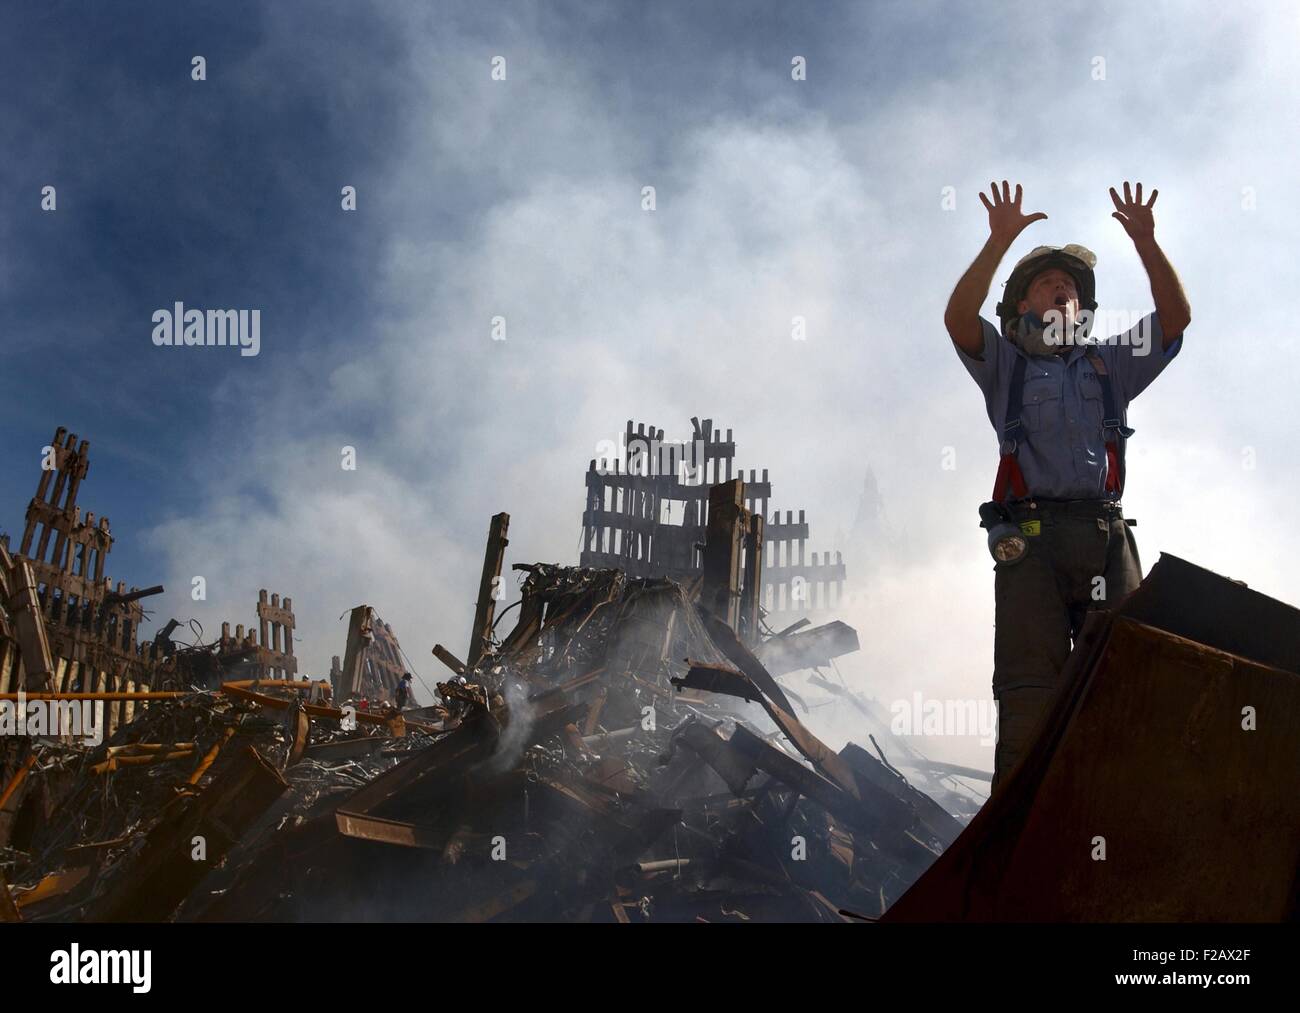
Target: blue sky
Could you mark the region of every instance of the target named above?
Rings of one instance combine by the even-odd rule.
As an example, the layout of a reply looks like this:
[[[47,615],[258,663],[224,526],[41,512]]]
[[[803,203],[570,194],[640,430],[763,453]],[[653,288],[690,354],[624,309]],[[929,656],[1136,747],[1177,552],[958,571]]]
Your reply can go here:
[[[957,361],[940,322],[949,291],[986,236],[978,191],[996,177],[1024,183],[1026,208],[1048,212],[1012,249],[1078,241],[1097,251],[1101,307],[1150,310],[1149,287],[1105,192],[1127,178],[1158,187],[1157,235],[1183,279],[1194,314],[1182,355],[1134,405],[1128,496],[1146,567],[1168,550],[1297,603],[1295,332],[1287,316],[1294,279],[1297,12],[1278,5],[798,4],[276,3],[272,4],[15,4],[0,44],[0,337],[0,529],[19,535],[41,448],[60,424],[92,441],[92,467],[80,501],[113,521],[112,576],[170,589],[157,615],[249,622],[259,586],[294,597],[304,668],[322,673],[345,639],[339,613],[365,600],[389,620],[426,681],[441,676],[428,654],[435,641],[463,651],[489,515],[512,513],[510,561],[576,561],[585,463],[633,417],[685,438],[692,414],[735,428],[742,466],[772,468],[775,508],[807,508],[819,550],[850,526],[868,465],[886,496],[888,534],[857,578],[849,614],[868,647],[845,669],[867,693],[987,695],[992,643],[992,576],[974,517],[997,462],[980,395]],[[261,354],[243,359],[230,349],[153,347],[151,313],[180,299],[190,307],[261,309]],[[208,578],[209,601],[188,600],[193,574]],[[357,447],[358,471],[338,467],[343,445]],[[792,316],[807,318],[808,341],[791,341]],[[57,212],[39,208],[44,185],[57,187]],[[508,340],[492,342],[488,322],[506,317]],[[190,80],[193,55],[207,58],[207,81]],[[807,58],[807,81],[790,80],[793,56]],[[339,207],[345,185],[357,187],[357,212]],[[507,80],[490,79],[492,57],[506,57]],[[657,210],[640,209],[645,185],[656,187]]]

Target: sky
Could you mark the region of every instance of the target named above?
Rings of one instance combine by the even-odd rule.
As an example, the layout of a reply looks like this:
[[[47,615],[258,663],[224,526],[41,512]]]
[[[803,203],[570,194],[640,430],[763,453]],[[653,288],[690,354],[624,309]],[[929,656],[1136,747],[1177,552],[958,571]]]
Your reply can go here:
[[[424,687],[445,676],[430,648],[466,649],[489,517],[511,513],[507,562],[577,562],[586,463],[633,418],[686,440],[693,415],[734,430],[740,467],[771,469],[774,510],[806,509],[815,550],[844,549],[851,584],[838,616],[858,628],[863,650],[839,663],[851,686],[887,706],[898,698],[988,699],[992,664],[992,568],[975,510],[992,485],[997,447],[983,404],[942,327],[946,298],[988,233],[979,191],[993,180],[1024,184],[1024,210],[1048,213],[1013,245],[983,312],[989,319],[1011,263],[1037,244],[1080,242],[1096,252],[1100,308],[1149,313],[1150,287],[1106,193],[1128,179],[1159,188],[1155,235],[1182,278],[1193,313],[1181,354],[1131,408],[1127,495],[1145,569],[1166,551],[1300,604],[1294,329],[1286,324],[1299,222],[1293,190],[1300,13],[1293,5],[818,3],[476,3],[167,3],[14,5],[0,43],[0,529],[19,539],[43,448],[60,425],[91,441],[91,468],[78,502],[113,522],[112,578],[168,589],[149,603],[156,621],[198,619],[210,640],[223,621],[252,623],[258,588],[294,598],[300,671],[322,676],[345,645],[347,609],[368,602],[392,625]],[[154,346],[153,313],[178,301],[191,308],[260,310],[260,350]],[[992,749],[969,736],[926,742],[934,757],[992,768]],[[851,715],[819,708],[815,725],[837,746],[853,732]],[[880,489],[879,512],[854,528],[868,471]],[[207,601],[189,595],[201,574]]]

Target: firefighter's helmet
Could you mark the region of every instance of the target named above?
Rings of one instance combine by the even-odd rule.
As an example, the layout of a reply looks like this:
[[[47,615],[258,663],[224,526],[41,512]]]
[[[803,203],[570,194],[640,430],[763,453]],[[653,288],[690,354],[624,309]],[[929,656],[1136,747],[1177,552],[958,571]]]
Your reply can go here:
[[[1033,278],[1040,272],[1049,268],[1058,267],[1070,273],[1075,279],[1081,310],[1096,311],[1094,267],[1096,263],[1096,255],[1080,244],[1070,244],[1063,247],[1038,246],[1017,262],[1005,284],[1002,299],[996,307],[1004,335],[1009,324],[1021,316],[1017,308],[1019,302],[1024,299]]]

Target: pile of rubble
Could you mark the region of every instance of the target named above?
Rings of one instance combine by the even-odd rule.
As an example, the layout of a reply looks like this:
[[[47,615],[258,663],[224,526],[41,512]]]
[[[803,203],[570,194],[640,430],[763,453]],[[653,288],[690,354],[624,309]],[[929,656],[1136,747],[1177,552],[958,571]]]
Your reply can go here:
[[[7,771],[0,809],[21,798],[0,828],[0,858],[12,887],[10,913],[24,920],[153,920],[167,918],[209,872],[273,827],[264,822],[273,803],[279,823],[329,806],[431,739],[396,716],[357,715],[373,722],[359,731],[344,731],[344,711],[301,702],[303,691],[320,693],[322,685],[273,681],[269,683],[226,683],[220,691],[175,692],[144,710],[97,747],[89,748],[74,736],[32,738],[15,770]]]
[[[629,579],[622,571],[533,565],[527,571],[515,628],[468,667],[440,646],[451,677],[438,687],[445,706],[384,716],[301,702],[303,682],[234,683],[153,703],[96,750],[51,743],[34,747],[26,768],[47,798],[37,826],[16,828],[5,857],[19,918],[26,920],[430,919],[435,920],[840,920],[879,916],[957,835],[962,825],[884,762],[853,744],[836,754],[799,722],[782,687],[731,628],[697,605],[698,590],[666,578]]]
[[[163,589],[114,587],[103,566],[114,541],[106,518],[82,514],[76,498],[89,466],[88,443],[60,428],[33,498],[17,554],[0,535],[0,708],[89,708],[102,734],[86,739],[64,728],[0,736],[0,919],[34,921],[325,919],[480,920],[846,920],[878,917],[951,843],[975,808],[955,777],[981,773],[929,764],[897,738],[889,747],[923,794],[885,757],[871,732],[884,734],[878,707],[821,674],[858,647],[857,634],[841,622],[770,629],[780,590],[808,581],[842,582],[843,564],[803,564],[804,519],[764,525],[769,482],[730,479],[733,443],[714,438],[707,423],[699,429],[698,483],[635,467],[589,477],[583,567],[522,563],[521,600],[496,616],[509,517],[492,517],[469,649],[463,661],[439,644],[432,653],[449,669],[436,706],[406,709],[399,686],[410,666],[391,629],[365,604],[352,610],[344,659],[334,659],[329,682],[297,679],[292,599],[261,591],[254,626],[223,624],[219,641],[177,645],[174,619],[149,642],[138,640],[145,599]],[[794,715],[810,705],[780,679],[800,671],[844,710],[856,710],[875,754],[852,743],[835,753]],[[691,521],[670,539],[655,523],[665,496],[683,498]],[[517,606],[513,629],[498,635],[504,616]],[[628,427],[630,445],[650,439]]]

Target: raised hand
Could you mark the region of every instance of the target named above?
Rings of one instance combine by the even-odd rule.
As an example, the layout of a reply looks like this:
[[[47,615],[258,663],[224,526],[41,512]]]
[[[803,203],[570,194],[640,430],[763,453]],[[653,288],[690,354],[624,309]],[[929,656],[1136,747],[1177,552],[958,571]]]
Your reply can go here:
[[[1124,198],[1122,202],[1114,187],[1110,188],[1109,192],[1117,210],[1112,216],[1119,220],[1129,237],[1135,242],[1152,239],[1154,235],[1154,221],[1152,209],[1159,191],[1153,188],[1148,202],[1144,205],[1142,201],[1142,183],[1136,183],[1136,195],[1131,194],[1129,182],[1124,181]]]
[[[1046,214],[1041,212],[1025,215],[1021,211],[1022,189],[1020,184],[1016,185],[1014,199],[1012,198],[1008,182],[1004,179],[1000,194],[996,181],[991,184],[992,204],[981,191],[980,198],[989,213],[989,228],[992,235],[1004,240],[1009,244],[1026,226],[1035,221],[1048,218]]]

